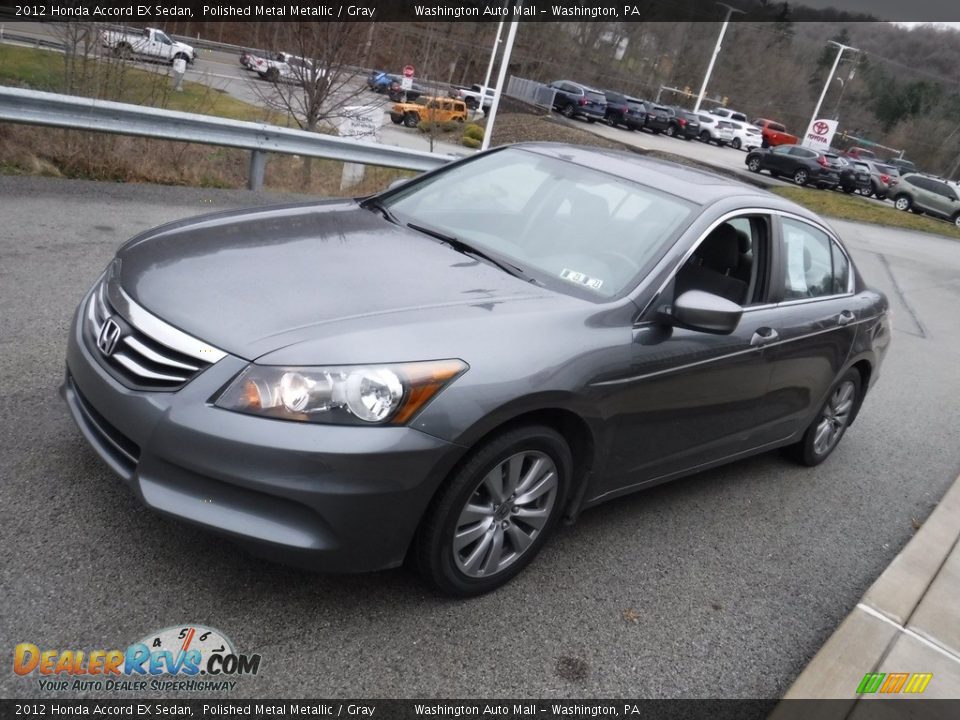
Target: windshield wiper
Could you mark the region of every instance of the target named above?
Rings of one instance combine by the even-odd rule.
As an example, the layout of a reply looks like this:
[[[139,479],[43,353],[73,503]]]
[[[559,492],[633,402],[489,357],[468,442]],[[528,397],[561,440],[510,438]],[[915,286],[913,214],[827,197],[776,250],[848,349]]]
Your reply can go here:
[[[432,228],[414,223],[407,223],[407,227],[431,236],[449,245],[458,252],[485,260],[509,274],[531,282],[536,282],[534,278],[529,277],[520,267],[494,257],[482,250],[473,246],[457,237]]]
[[[380,212],[384,219],[394,224],[399,225],[399,222],[379,197],[372,197],[362,202],[360,207],[362,207]]]

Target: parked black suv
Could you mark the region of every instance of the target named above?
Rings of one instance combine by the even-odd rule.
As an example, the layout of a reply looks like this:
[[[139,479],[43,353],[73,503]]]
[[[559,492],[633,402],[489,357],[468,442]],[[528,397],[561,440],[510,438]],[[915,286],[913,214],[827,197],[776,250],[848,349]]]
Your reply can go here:
[[[548,86],[556,90],[552,107],[568,118],[580,116],[591,122],[605,119],[607,101],[605,96],[602,92],[581,84],[565,80],[560,80],[552,83]]]
[[[849,158],[834,156],[827,156],[831,158],[836,157],[840,165],[839,174],[839,187],[846,193],[858,192],[865,196],[869,196],[873,191],[870,166],[864,162]]]
[[[699,137],[700,131],[700,120],[698,114],[681,108],[673,108],[674,112],[674,118],[671,126],[664,131],[669,137],[681,137],[687,140]]]
[[[754,149],[747,154],[745,161],[749,170],[756,173],[766,169],[773,177],[782,176],[790,177],[797,185],[815,184],[821,188],[832,188],[838,185],[841,166],[836,155],[829,155],[797,145],[780,145],[769,149]]]
[[[612,91],[604,91],[607,102],[605,120],[611,127],[623,126],[632,131],[642,128],[645,124],[647,113],[646,107],[643,101]]]

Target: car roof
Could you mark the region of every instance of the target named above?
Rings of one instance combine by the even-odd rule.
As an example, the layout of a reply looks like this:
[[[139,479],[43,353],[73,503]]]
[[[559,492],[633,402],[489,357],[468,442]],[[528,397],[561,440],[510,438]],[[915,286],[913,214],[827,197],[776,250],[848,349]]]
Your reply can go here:
[[[696,204],[706,206],[726,198],[738,196],[752,196],[765,207],[780,208],[821,221],[817,216],[798,205],[752,185],[708,171],[631,152],[547,142],[518,143],[512,147],[558,159],[592,169],[598,170],[684,198]]]

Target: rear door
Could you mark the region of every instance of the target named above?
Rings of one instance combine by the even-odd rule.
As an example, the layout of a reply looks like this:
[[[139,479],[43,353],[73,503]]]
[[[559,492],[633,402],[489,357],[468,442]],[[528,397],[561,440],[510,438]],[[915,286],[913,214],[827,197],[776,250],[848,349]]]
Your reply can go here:
[[[765,442],[778,442],[803,429],[810,421],[845,364],[853,347],[861,313],[866,306],[866,299],[855,297],[851,265],[846,253],[826,229],[798,217],[780,216],[777,225],[777,256],[773,296],[776,301],[777,317],[773,328],[777,336],[768,346],[771,369],[770,385],[763,411],[763,429],[760,436]]]

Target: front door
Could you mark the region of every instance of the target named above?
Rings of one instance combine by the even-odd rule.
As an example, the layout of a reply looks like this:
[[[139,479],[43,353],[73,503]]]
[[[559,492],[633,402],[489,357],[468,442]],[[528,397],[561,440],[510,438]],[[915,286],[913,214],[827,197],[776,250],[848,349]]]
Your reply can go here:
[[[699,289],[723,296],[744,306],[745,311],[736,330],[727,336],[676,328],[666,328],[648,313],[635,330],[632,367],[622,376],[605,384],[607,406],[616,408],[615,434],[609,457],[608,476],[595,497],[662,480],[748,451],[759,443],[755,440],[772,371],[766,351],[778,310],[767,302],[772,263],[770,246],[772,219],[764,214],[731,218],[709,233],[672,279],[671,300],[688,290]]]

